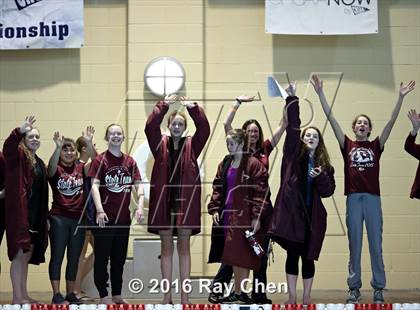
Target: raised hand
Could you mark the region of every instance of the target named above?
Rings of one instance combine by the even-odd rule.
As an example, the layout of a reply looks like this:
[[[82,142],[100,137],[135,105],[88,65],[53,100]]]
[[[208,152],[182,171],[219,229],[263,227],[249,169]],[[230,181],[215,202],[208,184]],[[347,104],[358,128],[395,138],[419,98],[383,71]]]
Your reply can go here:
[[[179,99],[181,104],[186,107],[189,108],[193,107],[194,106],[194,102],[190,101],[188,97],[186,96],[180,96]]]
[[[164,100],[167,104],[171,104],[175,103],[178,99],[178,95],[176,94],[169,94],[167,95],[166,95]]]
[[[95,130],[93,126],[87,126],[86,131],[81,133],[83,137],[87,142],[91,142],[92,141],[94,136]]]
[[[286,89],[285,90],[288,94],[290,96],[296,96],[296,81],[291,83],[290,83]]]
[[[36,121],[35,116],[31,115],[33,116],[27,116],[24,121],[20,128],[20,132],[23,134],[32,130],[33,126],[33,125]]]
[[[323,81],[319,79],[320,78],[316,75],[313,75],[311,80],[310,81],[312,85],[313,86],[316,93],[319,94],[323,91]]]
[[[55,132],[54,133],[53,140],[56,145],[57,148],[62,148],[63,144],[64,136],[60,136],[59,132],[57,131]]]
[[[255,98],[255,96],[241,95],[237,97],[236,100],[240,102],[252,102]]]
[[[408,117],[410,120],[412,124],[413,128],[413,133],[417,133],[420,128],[420,115],[418,114],[417,113],[415,109],[411,109],[408,113]]]
[[[411,80],[408,84],[404,85],[403,82],[401,82],[399,92],[399,96],[402,98],[404,98],[407,94],[413,90],[414,90],[415,86],[415,81]]]

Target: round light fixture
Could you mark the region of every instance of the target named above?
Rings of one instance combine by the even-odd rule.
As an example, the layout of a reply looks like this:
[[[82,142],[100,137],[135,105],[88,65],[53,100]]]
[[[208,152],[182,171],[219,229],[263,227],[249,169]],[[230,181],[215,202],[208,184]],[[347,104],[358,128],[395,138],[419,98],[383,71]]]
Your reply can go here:
[[[144,73],[144,79],[145,83],[150,91],[154,94],[158,96],[163,97],[169,94],[178,92],[184,85],[185,81],[185,71],[183,67],[180,62],[176,59],[172,57],[159,57],[152,60],[147,66]]]

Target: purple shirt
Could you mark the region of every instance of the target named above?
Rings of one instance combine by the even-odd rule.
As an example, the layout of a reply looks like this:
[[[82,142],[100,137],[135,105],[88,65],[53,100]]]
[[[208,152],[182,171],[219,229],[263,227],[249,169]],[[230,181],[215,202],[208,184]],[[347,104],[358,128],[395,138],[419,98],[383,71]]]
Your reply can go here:
[[[227,194],[223,216],[223,220],[225,235],[226,236],[228,226],[231,213],[230,211],[232,208],[234,194],[233,196],[234,191],[233,190],[236,185],[236,177],[238,169],[238,168],[229,167],[226,178],[227,189],[226,192]]]

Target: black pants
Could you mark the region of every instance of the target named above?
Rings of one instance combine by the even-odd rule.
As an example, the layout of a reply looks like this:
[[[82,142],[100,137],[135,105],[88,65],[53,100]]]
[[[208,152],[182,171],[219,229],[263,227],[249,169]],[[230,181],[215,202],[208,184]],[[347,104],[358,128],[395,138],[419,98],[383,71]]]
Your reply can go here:
[[[123,278],[123,273],[124,265],[126,260],[130,228],[129,226],[122,228],[108,225],[104,228],[96,228],[92,230],[95,238],[94,247],[94,253],[95,257],[94,266],[94,282],[101,298],[108,296],[107,282],[109,278],[108,269],[108,260],[110,260],[110,275],[112,291],[112,296],[121,295]]]
[[[65,252],[67,247],[67,261],[65,277],[67,281],[75,281],[77,273],[79,258],[84,244],[85,232],[83,228],[78,228],[78,220],[76,219],[68,218],[63,216],[53,215],[50,219],[50,230],[49,234],[50,238],[50,243],[51,255],[49,265],[49,274],[50,280],[60,280],[61,268]]]
[[[286,267],[285,268],[287,274],[295,275],[299,275],[299,269],[298,262],[300,257],[302,261],[302,279],[308,279],[314,277],[315,271],[315,265],[313,260],[309,260],[305,258],[308,246],[309,245],[305,242],[306,243],[289,242],[287,249]]]
[[[268,259],[267,252],[270,239],[267,235],[263,240],[263,244],[261,245],[266,253],[261,259],[261,263],[259,271],[253,271],[253,286],[252,297],[253,299],[260,298],[266,298],[266,294],[265,289],[267,282],[267,267]],[[216,283],[228,283],[231,281],[233,274],[233,268],[231,265],[227,265],[222,263],[216,275],[213,280],[213,286],[215,282]],[[261,285],[256,286],[257,281],[264,284],[264,289],[261,289]]]

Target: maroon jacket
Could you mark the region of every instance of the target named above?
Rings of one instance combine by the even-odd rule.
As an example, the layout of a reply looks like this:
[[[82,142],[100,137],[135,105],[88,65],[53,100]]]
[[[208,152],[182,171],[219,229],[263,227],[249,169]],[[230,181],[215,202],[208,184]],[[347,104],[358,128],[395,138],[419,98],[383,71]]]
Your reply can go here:
[[[272,239],[278,243],[287,250],[287,241],[304,243],[305,239],[305,235],[309,233],[309,242],[306,258],[312,260],[318,259],[325,235],[327,224],[327,213],[320,197],[327,197],[332,195],[335,189],[334,170],[329,170],[325,169],[320,175],[313,180],[312,205],[312,215],[310,220],[307,214],[307,210],[301,194],[301,179],[299,157],[303,143],[300,138],[301,131],[300,128],[301,123],[299,115],[299,101],[297,97],[288,97],[286,101],[289,106],[287,110],[288,122],[286,133],[281,170],[281,182],[279,191],[276,198],[269,234],[272,235]],[[305,230],[309,227],[309,232]]]
[[[1,244],[5,228],[5,219],[4,200],[6,199],[0,199],[0,244]],[[0,191],[4,189],[5,165],[5,160],[2,152],[0,152]]]
[[[29,233],[28,210],[28,195],[31,191],[33,180],[33,170],[19,144],[24,137],[20,132],[19,128],[15,128],[6,140],[3,147],[3,151],[6,162],[5,187],[6,193],[5,201],[6,225],[6,232],[8,251],[8,256],[11,262],[21,248],[24,251],[29,251],[32,243],[34,246],[33,254],[29,263],[34,264],[39,264],[45,262],[45,253],[48,243],[47,215],[48,213],[48,189],[47,174],[45,165],[41,160],[44,177],[42,197],[41,215],[44,231],[39,231],[37,239],[32,241]]]
[[[0,191],[4,189],[5,173],[5,160],[2,152],[0,152]],[[0,208],[4,208],[4,199],[0,199]],[[0,214],[4,214],[2,213],[0,213]]]
[[[226,238],[224,235],[223,218],[224,205],[227,197],[226,188],[226,180],[227,171],[233,158],[232,156],[228,156],[219,164],[217,173],[213,183],[213,193],[210,201],[208,205],[208,213],[212,215],[216,212],[219,212],[221,226],[213,225],[212,234],[212,240],[209,258],[209,263],[220,262],[233,266],[237,266],[250,269],[259,270],[260,266],[260,259],[253,251],[245,237],[245,230],[250,229],[252,220],[258,218],[263,219],[269,202],[268,175],[267,171],[262,163],[254,157],[244,156],[236,175],[236,186],[233,192],[233,201],[231,211],[237,211],[230,214]],[[257,233],[258,242],[262,242],[263,238],[267,231],[263,227]]]
[[[206,143],[210,133],[210,126],[203,110],[197,105],[187,110],[195,124],[196,131],[192,137],[187,137],[184,143],[181,157],[180,168],[181,177],[180,204],[180,209],[176,219],[176,227],[188,229],[192,229],[192,234],[198,234],[201,230],[201,185],[199,168],[197,160]],[[170,137],[161,133],[160,126],[166,113],[169,109],[169,105],[162,101],[156,104],[146,123],[145,131],[150,148],[155,160],[153,167],[151,179],[148,221],[148,232],[158,234],[158,230],[167,229],[171,226],[171,206],[169,206],[169,193],[168,189],[170,174],[170,166],[169,141]]]
[[[415,179],[411,190],[410,197],[411,198],[415,198],[420,199],[420,144],[416,144],[415,141],[417,135],[413,136],[409,134],[405,142],[405,149],[409,154],[413,156],[419,160],[419,164],[418,165]]]

